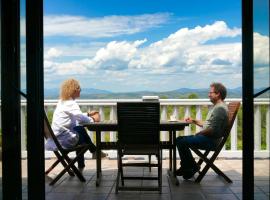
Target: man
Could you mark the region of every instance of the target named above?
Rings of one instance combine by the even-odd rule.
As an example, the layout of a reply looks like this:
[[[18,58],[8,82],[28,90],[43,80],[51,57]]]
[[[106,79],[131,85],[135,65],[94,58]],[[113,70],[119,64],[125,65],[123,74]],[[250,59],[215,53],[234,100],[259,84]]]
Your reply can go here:
[[[195,124],[202,127],[202,130],[194,135],[186,136],[180,136],[176,139],[176,143],[179,153],[181,160],[181,166],[176,172],[176,176],[183,176],[184,179],[189,179],[194,176],[195,173],[199,171],[199,167],[196,163],[191,153],[190,146],[199,149],[210,150],[214,150],[217,145],[225,132],[228,125],[228,109],[224,101],[226,97],[227,92],[225,86],[220,83],[212,83],[210,86],[210,90],[208,96],[210,100],[214,105],[212,109],[208,113],[205,122],[199,120],[193,119],[189,117],[185,119],[187,122]]]

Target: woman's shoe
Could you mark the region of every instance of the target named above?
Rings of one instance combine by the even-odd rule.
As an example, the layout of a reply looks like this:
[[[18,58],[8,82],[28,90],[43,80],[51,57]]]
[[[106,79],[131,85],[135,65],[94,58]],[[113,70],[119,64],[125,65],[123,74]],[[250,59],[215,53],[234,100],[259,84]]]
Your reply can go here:
[[[101,151],[101,158],[104,158],[108,156],[108,154]],[[97,155],[96,157],[96,150],[93,154],[92,152],[92,159],[96,159]]]

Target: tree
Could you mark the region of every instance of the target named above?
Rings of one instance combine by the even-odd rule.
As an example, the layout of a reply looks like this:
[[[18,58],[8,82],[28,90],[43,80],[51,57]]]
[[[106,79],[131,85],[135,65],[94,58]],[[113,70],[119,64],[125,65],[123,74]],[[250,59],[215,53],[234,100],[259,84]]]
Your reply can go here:
[[[192,93],[188,95],[188,99],[198,99],[199,98],[197,94],[196,93]]]

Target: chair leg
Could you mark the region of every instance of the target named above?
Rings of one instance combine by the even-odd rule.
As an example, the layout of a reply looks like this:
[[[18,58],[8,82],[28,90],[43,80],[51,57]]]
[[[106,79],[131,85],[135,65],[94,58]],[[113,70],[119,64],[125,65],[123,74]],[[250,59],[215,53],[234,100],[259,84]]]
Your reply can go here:
[[[223,177],[228,183],[232,183],[233,181],[226,175],[220,170],[218,168],[214,169],[212,166],[211,168],[215,170],[214,171],[219,175]]]
[[[203,160],[200,156],[199,162],[198,160],[197,165],[201,166],[202,162],[203,164]],[[205,151],[203,155],[204,155],[204,156],[206,159],[210,151]]]
[[[228,183],[232,183],[233,181],[226,175],[213,163],[211,164],[209,164],[212,169],[219,175],[223,177]]]
[[[120,166],[120,159],[121,159],[119,154],[118,152],[117,162],[118,166],[117,175],[116,182],[115,193],[118,194],[119,185],[120,173],[121,175]]]
[[[122,154],[119,160],[120,160],[120,166],[119,170],[120,168],[120,172],[121,182],[122,186],[124,186],[124,180],[123,169],[122,156]]]
[[[45,172],[46,176],[47,175],[55,168],[55,166],[59,165],[57,164],[61,162],[60,161],[58,158]]]
[[[149,163],[149,172],[151,172],[151,165],[150,167],[151,163],[151,155],[148,155]]]
[[[210,162],[206,162],[206,166],[202,169],[204,170],[201,170],[198,176],[195,180],[195,182],[200,183],[203,178],[209,169],[211,165],[211,163]]]
[[[86,181],[82,174],[81,173],[76,167],[74,164],[77,160],[78,157],[77,157],[70,162],[68,164],[55,178],[51,181],[50,185],[54,185],[67,171],[68,173],[68,171],[71,167],[72,169],[81,182],[85,182]],[[71,160],[67,155],[63,155],[64,159],[68,161],[68,160],[70,161]]]
[[[57,157],[59,162],[61,162],[61,164],[62,164],[64,168],[66,168],[68,164],[67,163],[71,162],[69,158],[69,160],[67,160],[67,162],[63,159],[59,152],[56,151],[54,152],[56,156]],[[73,172],[71,171],[73,170],[68,169],[68,171],[66,172],[68,172],[70,176],[75,176]]]
[[[198,177],[195,179],[196,180],[194,181],[199,183],[205,175],[209,169],[211,165],[214,161],[216,157],[216,155],[212,155],[211,159],[209,160],[206,156],[210,153],[206,151],[203,155],[199,150],[195,149],[196,150],[193,150],[200,158],[202,160],[206,163],[206,166],[200,171]]]
[[[118,169],[116,181],[115,192],[117,195],[118,193],[119,184],[120,174],[120,169]]]
[[[161,195],[162,191],[162,156],[160,155],[158,155],[158,182],[159,192]]]
[[[195,182],[200,183],[200,182],[207,172],[209,169],[210,167],[207,163],[206,165],[203,169],[199,174],[197,178],[196,177]]]
[[[205,175],[209,169],[211,167],[216,173],[224,178],[228,183],[232,183],[232,180],[221,171],[214,163],[215,160],[219,153],[221,149],[217,150],[212,156],[209,160],[207,157],[207,155],[208,155],[210,151],[206,151],[203,155],[199,150],[195,149],[191,149],[200,157],[200,160],[198,161],[203,160],[206,164],[206,165],[203,170],[198,174],[200,175],[196,178],[195,182],[200,182]]]
[[[86,181],[83,175],[82,174],[74,164],[78,161],[79,156],[83,155],[87,150],[87,148],[83,148],[85,149],[82,149],[80,153],[79,153],[75,159],[71,160],[68,156],[69,155],[64,155],[65,159],[69,159],[70,160],[69,165],[65,168],[67,171],[71,168],[76,175],[80,180],[81,182],[85,182]]]

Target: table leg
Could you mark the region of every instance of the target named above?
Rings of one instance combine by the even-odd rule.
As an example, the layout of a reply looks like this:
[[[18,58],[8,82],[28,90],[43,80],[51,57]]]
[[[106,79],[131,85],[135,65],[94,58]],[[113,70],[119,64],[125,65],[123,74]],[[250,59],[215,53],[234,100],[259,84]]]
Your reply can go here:
[[[101,177],[101,151],[100,147],[101,137],[101,131],[96,131],[96,177],[97,175],[96,180],[96,186],[99,186],[100,185]]]
[[[172,146],[169,148],[169,170],[172,171]],[[169,142],[171,146],[173,143],[172,140],[172,131],[170,131],[169,134]]]
[[[170,169],[168,170],[168,174],[171,180],[175,185],[179,185],[179,179],[178,181],[177,177],[175,173],[176,169],[176,147],[175,143],[176,137],[176,131],[172,131],[170,134],[172,135],[172,153],[173,155],[171,156],[170,157]],[[171,151],[170,154],[171,155]]]
[[[177,179],[176,172],[176,132],[174,129],[173,134],[173,175],[175,180],[175,184],[178,185],[179,185],[179,180]]]

